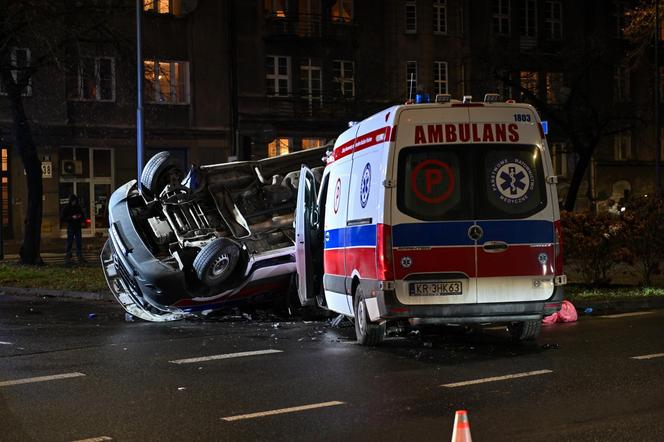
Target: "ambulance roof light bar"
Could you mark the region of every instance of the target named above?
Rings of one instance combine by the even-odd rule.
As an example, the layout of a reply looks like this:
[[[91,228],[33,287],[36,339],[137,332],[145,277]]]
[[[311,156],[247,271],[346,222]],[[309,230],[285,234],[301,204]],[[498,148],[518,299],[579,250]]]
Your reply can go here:
[[[441,104],[442,103],[447,103],[451,102],[451,94],[437,94],[435,97],[435,103]]]
[[[501,98],[500,94],[496,93],[486,93],[484,97],[484,102],[487,103],[491,103],[500,102]]]
[[[470,95],[464,95],[463,97],[463,101],[461,101],[465,104],[472,102],[472,96]]]

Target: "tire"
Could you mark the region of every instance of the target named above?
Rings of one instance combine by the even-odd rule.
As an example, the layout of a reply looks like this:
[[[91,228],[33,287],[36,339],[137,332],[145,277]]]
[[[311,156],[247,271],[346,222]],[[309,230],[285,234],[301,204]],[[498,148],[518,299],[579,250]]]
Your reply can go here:
[[[507,328],[513,341],[520,342],[531,341],[535,341],[539,336],[541,329],[541,320],[533,320],[529,321],[510,323]]]
[[[358,287],[355,297],[355,330],[358,344],[366,346],[377,346],[381,344],[384,338],[386,329],[385,322],[379,324],[371,323],[368,314],[364,297],[362,290]]]
[[[158,196],[159,194],[167,184],[172,184],[177,185],[183,180],[183,171],[179,168],[177,160],[171,156],[169,152],[164,151],[156,154],[148,161],[143,170],[141,176],[141,180],[142,188],[147,192],[150,197]]]
[[[218,238],[201,249],[193,263],[193,267],[200,281],[205,285],[209,287],[216,287],[228,279],[234,272],[240,259],[240,251],[237,245],[225,238]]]

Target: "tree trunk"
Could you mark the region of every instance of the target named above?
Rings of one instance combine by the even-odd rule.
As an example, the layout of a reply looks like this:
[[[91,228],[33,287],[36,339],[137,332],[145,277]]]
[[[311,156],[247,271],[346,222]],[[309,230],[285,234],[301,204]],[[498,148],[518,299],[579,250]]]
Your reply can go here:
[[[593,152],[593,149],[585,149],[581,150],[578,150],[579,154],[579,159],[574,170],[570,186],[563,205],[563,209],[566,211],[573,211],[575,206],[576,200],[580,186],[590,162],[591,154],[586,152]]]
[[[21,264],[44,265],[40,253],[41,228],[43,207],[42,198],[43,193],[41,164],[23,105],[21,91],[15,84],[8,71],[2,71],[3,78],[8,86],[8,95],[13,121],[12,132],[14,143],[22,161],[26,174],[28,194],[24,226],[24,236],[20,251],[20,260]]]

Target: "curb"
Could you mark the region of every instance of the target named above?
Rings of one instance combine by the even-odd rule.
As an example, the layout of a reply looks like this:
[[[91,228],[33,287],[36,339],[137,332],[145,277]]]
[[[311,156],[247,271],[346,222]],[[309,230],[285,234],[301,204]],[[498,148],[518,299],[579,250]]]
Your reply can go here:
[[[620,299],[612,301],[603,300],[593,301],[581,301],[573,303],[578,313],[583,315],[586,308],[591,308],[594,310],[588,315],[607,312],[623,312],[654,309],[664,309],[664,297],[647,297],[649,298],[635,299]]]
[[[110,292],[103,292],[99,293],[93,292],[83,292],[62,290],[58,290],[35,288],[2,287],[0,288],[0,295],[14,295],[23,296],[21,295],[38,296],[57,297],[78,299],[93,300],[114,301],[115,299]]]

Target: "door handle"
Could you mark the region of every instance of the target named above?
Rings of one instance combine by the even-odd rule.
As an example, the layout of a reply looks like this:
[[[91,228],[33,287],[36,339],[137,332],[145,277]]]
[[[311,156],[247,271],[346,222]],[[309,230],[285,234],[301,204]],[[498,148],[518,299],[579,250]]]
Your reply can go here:
[[[483,244],[483,248],[486,252],[491,253],[498,253],[506,251],[508,249],[508,245],[506,242],[500,241],[488,241]]]

